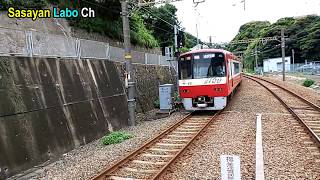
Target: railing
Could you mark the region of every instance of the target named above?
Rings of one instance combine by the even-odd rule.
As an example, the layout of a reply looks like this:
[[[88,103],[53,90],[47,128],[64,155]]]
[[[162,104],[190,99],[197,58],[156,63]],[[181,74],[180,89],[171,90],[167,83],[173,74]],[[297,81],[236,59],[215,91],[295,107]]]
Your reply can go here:
[[[66,58],[89,59],[102,59],[120,62],[124,62],[124,49],[117,47],[110,46],[108,43],[96,41],[82,39],[71,37],[50,34],[33,30],[23,30],[0,27],[0,41],[2,42],[0,45],[0,55],[5,56],[42,57],[55,57]],[[132,62],[138,64],[169,66],[178,67],[175,61],[171,62],[167,61],[166,57],[160,55],[141,52],[136,51],[132,51]]]
[[[313,75],[320,75],[320,64],[319,62],[315,63],[314,62],[312,63],[304,63],[286,64],[285,67],[285,72],[290,73],[299,73]],[[282,71],[282,65],[278,65],[280,66],[272,67],[259,67],[257,72],[259,73],[262,71],[266,73],[281,73]]]

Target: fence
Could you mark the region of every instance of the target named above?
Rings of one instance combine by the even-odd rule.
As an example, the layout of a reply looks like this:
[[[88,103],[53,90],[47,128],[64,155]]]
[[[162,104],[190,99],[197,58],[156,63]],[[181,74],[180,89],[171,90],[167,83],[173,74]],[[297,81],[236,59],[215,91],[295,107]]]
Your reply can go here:
[[[31,56],[48,57],[75,58],[80,59],[103,59],[120,62],[125,62],[124,58],[125,54],[124,49],[117,47],[110,46],[108,43],[63,36],[50,34],[33,30],[26,31],[0,27],[0,41],[2,42],[0,45],[0,55],[5,56],[18,56],[33,57]],[[132,51],[132,62],[139,64],[171,66],[177,67],[177,63],[167,61],[166,57],[160,55],[141,52],[136,51]]]
[[[304,63],[286,64],[285,67],[285,72],[290,73],[299,73],[311,75],[320,75],[320,63],[318,62],[312,62],[310,63]],[[282,71],[282,65],[280,66],[278,66],[277,69],[273,70],[268,70],[268,68],[264,69],[264,72],[267,73],[281,73]],[[263,68],[261,67],[260,66],[256,72],[260,72],[259,73],[263,71]]]

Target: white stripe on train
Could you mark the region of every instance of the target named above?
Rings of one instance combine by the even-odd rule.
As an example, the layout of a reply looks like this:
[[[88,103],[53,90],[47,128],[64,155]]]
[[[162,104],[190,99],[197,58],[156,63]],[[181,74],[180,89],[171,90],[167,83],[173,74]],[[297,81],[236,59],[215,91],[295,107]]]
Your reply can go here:
[[[227,80],[226,77],[214,77],[210,78],[194,79],[179,80],[179,86],[194,86],[209,85],[222,84],[226,84]]]

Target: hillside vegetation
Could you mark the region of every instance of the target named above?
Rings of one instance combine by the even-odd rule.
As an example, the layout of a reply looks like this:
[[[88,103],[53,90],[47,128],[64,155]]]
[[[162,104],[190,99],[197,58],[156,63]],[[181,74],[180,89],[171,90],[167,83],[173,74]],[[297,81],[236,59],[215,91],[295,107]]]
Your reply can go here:
[[[84,29],[90,32],[98,33],[109,37],[116,40],[123,41],[122,18],[120,14],[121,10],[121,5],[119,0],[103,0],[99,1],[95,0],[68,0],[64,1],[58,0],[23,0],[25,1],[17,0],[0,0],[1,5],[0,10],[6,10],[12,6],[16,8],[35,8],[48,7],[50,4],[55,6],[73,8],[90,7],[96,11],[96,18],[78,18],[68,19],[70,25],[76,28]],[[143,46],[148,48],[172,46],[174,43],[174,30],[172,25],[179,24],[176,14],[177,10],[174,5],[166,4],[159,7],[149,7],[141,8],[136,11],[133,11],[130,16],[131,41],[134,45]],[[186,34],[186,50],[196,45],[196,38],[190,34]]]
[[[286,42],[286,56],[291,56],[292,49],[296,50],[295,51],[295,63],[301,63],[306,61],[304,60],[313,61],[320,61],[320,16],[312,15],[307,16],[294,18],[290,17],[283,18],[272,24],[266,21],[260,21],[250,22],[245,24],[241,26],[239,31],[233,40],[242,40],[255,38],[266,37],[281,36],[281,29],[284,28],[286,37],[290,38],[290,40]],[[258,54],[258,64],[262,66],[263,59],[270,58],[281,57],[281,49],[280,42],[276,41],[269,41],[266,43],[262,43],[258,41],[247,44],[232,44],[228,46],[228,50],[235,52],[240,51],[244,51],[244,61],[246,68],[253,69],[254,63],[254,57],[252,54],[255,50],[255,46],[257,46]]]

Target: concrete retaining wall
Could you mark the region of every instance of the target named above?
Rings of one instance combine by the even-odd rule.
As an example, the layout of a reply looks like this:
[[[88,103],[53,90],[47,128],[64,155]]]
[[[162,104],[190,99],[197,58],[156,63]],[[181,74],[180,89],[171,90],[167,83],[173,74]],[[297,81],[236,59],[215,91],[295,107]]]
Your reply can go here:
[[[4,178],[48,160],[53,159],[70,150],[99,138],[112,130],[115,130],[128,125],[127,100],[122,83],[120,79],[119,73],[114,62],[99,60],[83,60],[61,59],[48,58],[44,59],[32,58],[0,57],[0,179]]]
[[[154,109],[154,101],[158,98],[159,94],[158,87],[161,84],[168,84],[166,83],[176,84],[175,75],[176,75],[174,69],[167,66],[148,65],[138,64],[133,64],[133,68],[136,79],[136,112],[143,113]],[[125,66],[121,63],[117,63],[118,68],[121,73],[121,78],[124,83],[124,75],[123,77],[124,71]]]
[[[4,57],[0,57],[0,180],[44,162],[54,160],[66,152],[97,139],[111,131],[124,127],[128,125],[128,118],[127,99],[124,87],[124,64],[103,60],[83,60],[48,58]],[[168,67],[148,65],[134,64],[134,71],[137,82],[136,86],[137,98],[137,112],[145,112],[153,109],[153,103],[158,97],[158,84],[172,83],[176,82],[172,76],[175,72]]]

